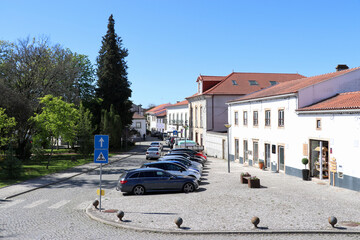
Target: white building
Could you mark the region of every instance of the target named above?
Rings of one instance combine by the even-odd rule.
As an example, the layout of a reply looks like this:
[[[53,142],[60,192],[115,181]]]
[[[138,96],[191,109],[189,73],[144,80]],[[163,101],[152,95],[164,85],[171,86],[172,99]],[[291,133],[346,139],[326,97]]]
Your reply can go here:
[[[134,113],[132,122],[131,129],[134,129],[139,132],[139,135],[136,137],[143,137],[145,133],[146,136],[146,118],[143,116],[137,113]]]
[[[166,119],[166,107],[172,105],[169,103],[165,103],[167,104],[162,104],[155,107],[147,111],[146,110],[147,124],[147,130],[151,131],[152,132],[164,132],[166,128],[165,117]]]
[[[198,88],[198,92],[192,96],[186,98],[189,102],[189,126],[190,138],[202,146],[204,146],[204,151],[211,156],[219,156],[227,158],[227,154],[224,153],[227,149],[226,134],[227,128],[224,126],[228,121],[227,107],[226,102],[240,97],[244,95],[281,82],[297,79],[304,76],[297,74],[258,73],[240,73],[234,72],[226,76],[205,76],[201,75],[197,78]]]
[[[184,101],[178,102],[175,104],[168,106],[167,107],[167,121],[168,119],[167,132],[169,133],[173,133],[175,129],[178,133],[178,136],[184,138],[189,138],[189,135],[188,126],[187,129],[184,127],[189,125],[189,113],[188,102],[189,101],[185,100]]]
[[[306,156],[309,160],[307,167],[310,171],[311,177],[322,179],[334,185],[360,191],[360,185],[360,143],[360,93],[355,91],[360,91],[360,67],[327,74],[286,82],[268,88],[245,96],[228,103],[229,115],[231,126],[229,134],[230,144],[230,154],[242,164],[258,167],[259,161],[263,161],[268,170],[301,177],[301,171],[304,167],[300,160]]]

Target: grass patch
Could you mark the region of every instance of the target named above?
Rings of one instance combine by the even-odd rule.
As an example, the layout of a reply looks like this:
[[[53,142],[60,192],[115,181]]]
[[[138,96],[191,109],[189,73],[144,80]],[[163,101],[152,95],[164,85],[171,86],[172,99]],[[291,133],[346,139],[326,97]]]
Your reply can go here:
[[[3,173],[0,170],[0,188],[17,183],[31,179],[43,176],[57,172],[63,171],[70,168],[92,162],[94,161],[92,156],[85,159],[82,155],[73,153],[69,154],[58,153],[53,155],[48,169],[46,168],[47,162],[47,158],[39,162],[25,162],[23,165],[23,172],[18,179],[6,179]],[[75,156],[76,161],[71,161]]]

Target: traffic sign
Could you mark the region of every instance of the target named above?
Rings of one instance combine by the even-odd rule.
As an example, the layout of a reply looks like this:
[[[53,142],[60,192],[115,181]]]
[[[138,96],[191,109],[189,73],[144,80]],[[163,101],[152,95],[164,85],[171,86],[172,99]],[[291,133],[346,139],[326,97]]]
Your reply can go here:
[[[174,130],[173,133],[174,136],[177,136],[178,135],[178,131],[176,130]]]
[[[97,149],[108,149],[109,147],[109,136],[107,135],[95,135],[94,140],[94,148]]]
[[[108,150],[106,149],[95,149],[94,154],[94,163],[108,163]]]

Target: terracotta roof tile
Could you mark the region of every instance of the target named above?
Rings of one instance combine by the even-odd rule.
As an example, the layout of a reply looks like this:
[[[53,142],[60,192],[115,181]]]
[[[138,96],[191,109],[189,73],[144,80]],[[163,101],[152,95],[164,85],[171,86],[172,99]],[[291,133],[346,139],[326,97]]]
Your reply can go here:
[[[202,81],[217,81],[219,82],[226,78],[228,76],[213,76],[201,75],[197,78],[197,82],[201,80]]]
[[[331,110],[360,109],[360,91],[356,91],[358,92],[353,92],[341,93],[333,97],[320,102],[307,107],[301,108],[296,111],[310,111],[327,110]]]
[[[175,104],[169,106],[167,107],[179,106],[184,105],[188,105],[189,102],[186,100],[179,102]]]
[[[145,117],[135,112],[133,115],[133,119],[145,119]]]
[[[269,97],[273,96],[286,94],[295,93],[304,88],[330,79],[338,76],[343,75],[355,70],[359,69],[360,67],[354,68],[346,70],[334,72],[316,76],[289,81],[277,84],[277,85],[269,87],[260,91],[254,92],[235,100],[229,101],[230,102],[234,102],[243,100],[247,100],[265,97]]]
[[[211,88],[201,94],[196,94],[187,98],[191,98],[200,95],[243,95],[251,93],[270,86],[272,85],[271,82],[279,83],[296,79],[303,78],[305,77],[299,74],[275,73],[251,73],[233,72],[227,76],[220,82]],[[255,81],[256,85],[250,84],[250,81]]]
[[[167,104],[162,104],[155,107],[145,112],[148,113],[153,113],[157,111],[165,108],[170,105],[172,104],[169,103],[165,103]]]

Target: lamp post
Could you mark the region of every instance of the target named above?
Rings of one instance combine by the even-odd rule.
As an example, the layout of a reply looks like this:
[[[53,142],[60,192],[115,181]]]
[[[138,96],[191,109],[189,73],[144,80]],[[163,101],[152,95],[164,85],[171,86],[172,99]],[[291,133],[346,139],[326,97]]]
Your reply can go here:
[[[223,125],[227,128],[227,136],[228,140],[227,138],[228,146],[228,173],[230,173],[230,154],[229,149],[230,143],[229,130],[231,126],[232,125],[228,123]]]

